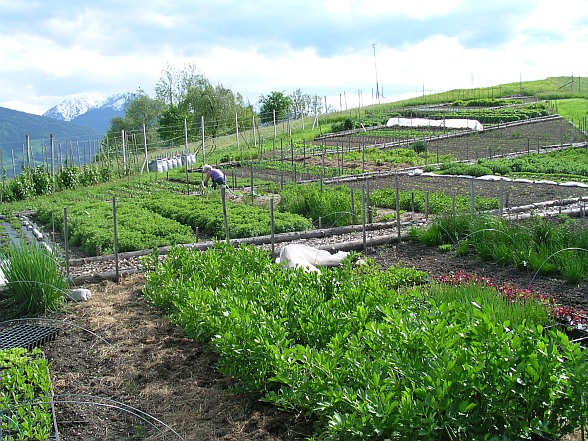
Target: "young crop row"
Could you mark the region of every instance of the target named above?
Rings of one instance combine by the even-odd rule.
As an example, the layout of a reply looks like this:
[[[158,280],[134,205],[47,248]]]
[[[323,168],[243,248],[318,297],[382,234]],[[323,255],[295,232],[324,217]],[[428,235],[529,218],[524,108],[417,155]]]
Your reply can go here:
[[[457,212],[467,212],[471,211],[471,197],[457,195],[453,199],[445,193],[441,192],[428,192],[428,200],[426,191],[414,191],[412,192],[399,192],[399,209],[423,213],[427,212],[430,214],[440,214],[449,212],[454,209]],[[391,208],[396,208],[396,190],[384,188],[372,191],[370,194],[370,200],[376,207]],[[475,211],[485,211],[498,209],[500,204],[498,198],[488,198],[479,196],[475,196],[474,201],[474,207]]]
[[[23,348],[0,350],[0,437],[1,441],[26,440],[36,440],[45,441],[49,438],[53,430],[53,420],[50,406],[51,392],[51,385],[48,370],[48,363],[38,348],[29,351]]]
[[[173,244],[188,243],[194,242],[194,235],[190,227],[160,215],[143,207],[141,203],[141,198],[122,199],[116,206],[117,234],[118,251],[122,252],[146,249]],[[67,212],[67,226],[69,235],[69,244],[79,248],[88,256],[99,255],[103,253],[113,253],[114,237],[113,205],[111,201],[81,201],[70,206]],[[61,209],[54,211],[52,206],[42,204],[37,211],[38,220],[47,225],[54,223],[58,231],[64,231],[64,213]]]
[[[179,222],[212,237],[219,238],[225,237],[224,218],[221,199],[218,193],[197,197],[188,197],[181,195],[168,193],[156,195],[142,201],[143,207],[162,216]],[[269,209],[237,202],[226,201],[226,208],[230,238],[251,237],[271,234],[271,222]],[[312,228],[311,221],[301,216],[291,213],[275,211],[274,216],[274,232],[279,233],[295,231],[302,231]]]
[[[218,368],[236,380],[241,388],[263,394],[265,400],[282,408],[306,414],[317,420],[317,440],[410,439],[515,439],[541,436],[551,440],[572,431],[587,417],[584,403],[588,395],[588,360],[578,345],[570,343],[565,334],[554,329],[547,330],[552,318],[537,304],[502,301],[490,286],[418,285],[426,274],[410,268],[379,269],[368,260],[366,266],[354,266],[348,260],[339,268],[326,269],[319,274],[287,269],[273,263],[265,251],[244,245],[236,249],[221,242],[205,253],[176,247],[161,264],[155,254],[144,259],[146,277],[145,299],[162,309],[192,337],[209,342],[219,356]]]
[[[469,119],[475,119],[479,121],[483,124],[495,124],[516,121],[544,116],[548,116],[550,113],[545,103],[537,103],[522,107],[507,107],[495,109],[478,108],[474,110],[468,109],[458,110],[447,112],[436,112],[430,109],[407,109],[399,112],[399,116],[408,117],[423,117],[437,119],[464,118]]]

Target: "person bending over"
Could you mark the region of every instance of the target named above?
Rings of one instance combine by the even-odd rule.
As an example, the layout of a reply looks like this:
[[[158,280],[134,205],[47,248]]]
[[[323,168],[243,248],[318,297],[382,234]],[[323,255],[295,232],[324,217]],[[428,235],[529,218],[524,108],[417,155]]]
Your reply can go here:
[[[214,168],[208,164],[203,165],[203,171],[206,175],[203,182],[203,186],[207,186],[209,180],[211,180],[213,189],[216,189],[217,185],[226,185],[226,180],[225,176],[221,170]]]

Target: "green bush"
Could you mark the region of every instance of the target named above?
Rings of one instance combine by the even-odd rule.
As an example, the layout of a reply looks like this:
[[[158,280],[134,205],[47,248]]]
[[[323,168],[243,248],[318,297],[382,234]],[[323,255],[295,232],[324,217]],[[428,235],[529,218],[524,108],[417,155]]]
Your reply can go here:
[[[504,265],[511,264],[519,268],[534,271],[538,274],[549,275],[562,274],[567,281],[575,283],[586,278],[588,274],[588,232],[575,222],[556,223],[551,220],[536,216],[522,221],[510,221],[495,216],[477,214],[445,215],[437,218],[429,226],[410,229],[409,236],[415,240],[435,246],[445,243],[456,245],[461,241],[467,240],[468,246],[478,254],[482,260],[496,262]]]
[[[414,142],[413,141],[412,147],[414,151],[418,154],[425,153],[427,152],[427,145],[425,141],[423,140],[418,140]]]

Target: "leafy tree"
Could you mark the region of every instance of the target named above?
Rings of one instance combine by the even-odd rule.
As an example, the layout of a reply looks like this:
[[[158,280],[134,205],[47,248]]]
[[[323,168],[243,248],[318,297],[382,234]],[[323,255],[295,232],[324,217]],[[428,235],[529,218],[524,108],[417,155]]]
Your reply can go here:
[[[295,89],[290,96],[292,113],[294,114],[294,118],[298,118],[303,116],[305,112],[307,107],[307,103],[309,96],[302,93],[301,89]]]
[[[294,115],[294,118],[299,118],[305,115],[314,114],[317,110],[320,114],[321,105],[321,99],[318,95],[314,95],[306,94],[302,93],[301,89],[297,89],[290,94],[291,106],[291,110]]]
[[[144,144],[143,129],[144,125],[148,148],[157,144],[159,140],[157,129],[158,118],[164,107],[163,103],[159,100],[150,98],[145,92],[140,89],[136,93],[127,97],[125,104],[125,117],[111,118],[111,125],[106,135],[109,141],[108,144],[112,152],[121,142],[122,131],[124,130],[126,135],[133,136],[136,143],[142,145]]]
[[[158,132],[167,142],[184,137],[184,119],[188,124],[188,140],[194,141],[200,138],[202,129],[201,124],[204,117],[205,130],[206,134],[214,137],[229,133],[235,133],[235,114],[239,122],[240,128],[252,126],[250,112],[244,104],[242,96],[221,85],[214,85],[206,77],[199,73],[194,65],[190,64],[181,71],[168,66],[156,87],[157,98],[168,105],[167,109],[159,117],[160,128]]]
[[[171,145],[178,143],[179,140],[184,139],[184,128],[186,121],[191,120],[191,116],[186,107],[178,105],[170,104],[167,108],[162,111],[159,117],[157,131],[160,139],[166,144]],[[189,133],[190,139],[194,137],[194,133]]]
[[[260,95],[260,101],[261,105],[260,112],[260,118],[262,123],[272,122],[274,119],[274,110],[275,112],[275,120],[282,120],[288,118],[292,104],[292,99],[283,92],[275,91],[268,96]]]

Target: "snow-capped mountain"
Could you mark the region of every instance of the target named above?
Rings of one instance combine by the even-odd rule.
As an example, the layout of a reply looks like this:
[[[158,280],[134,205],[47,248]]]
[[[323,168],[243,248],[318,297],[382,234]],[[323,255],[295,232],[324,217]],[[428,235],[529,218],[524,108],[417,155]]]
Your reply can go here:
[[[43,116],[63,121],[71,122],[76,124],[106,132],[110,126],[110,122],[113,117],[124,117],[124,106],[128,99],[133,95],[127,92],[126,94],[116,94],[105,98],[95,95],[89,95],[73,99],[67,99],[55,106],[45,112]]]
[[[71,99],[66,99],[59,104],[46,111],[43,116],[68,122],[91,109],[100,107],[105,100],[102,97],[89,95],[83,97]]]

